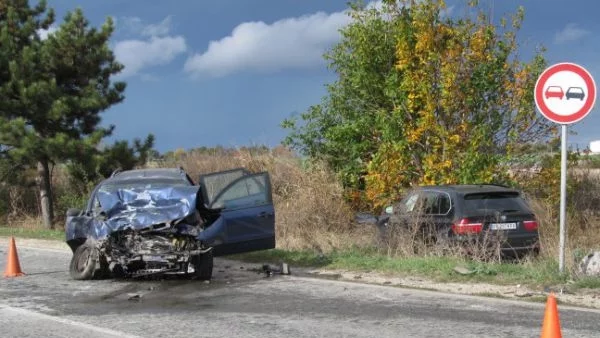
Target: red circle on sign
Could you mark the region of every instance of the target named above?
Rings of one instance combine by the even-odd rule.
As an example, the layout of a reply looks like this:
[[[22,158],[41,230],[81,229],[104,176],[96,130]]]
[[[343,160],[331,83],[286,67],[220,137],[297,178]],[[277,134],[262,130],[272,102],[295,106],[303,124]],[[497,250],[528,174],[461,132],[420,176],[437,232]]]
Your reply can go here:
[[[541,113],[548,119],[554,122],[562,124],[571,124],[579,121],[589,114],[594,105],[596,98],[596,89],[594,80],[588,71],[579,65],[571,63],[560,63],[551,66],[544,70],[537,80],[534,91],[535,101],[536,104]],[[588,91],[585,103],[581,109],[572,114],[566,115],[560,115],[555,113],[547,106],[543,99],[543,89],[548,79],[553,75],[562,71],[569,71],[575,73],[581,77],[585,83]]]

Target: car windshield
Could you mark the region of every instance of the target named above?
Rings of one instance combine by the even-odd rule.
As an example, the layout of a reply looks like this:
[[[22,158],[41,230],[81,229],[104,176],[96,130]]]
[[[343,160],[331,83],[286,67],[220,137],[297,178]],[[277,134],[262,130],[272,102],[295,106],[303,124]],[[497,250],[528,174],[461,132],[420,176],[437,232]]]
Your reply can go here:
[[[178,179],[145,179],[141,180],[128,180],[113,182],[106,183],[102,185],[99,189],[99,191],[112,193],[121,190],[151,190],[162,189],[175,186],[188,186],[189,184],[182,180]]]
[[[582,88],[569,88],[568,91],[572,93],[581,93],[583,92]]]
[[[465,204],[465,210],[468,212],[486,210],[494,210],[507,212],[514,211],[527,211],[528,209],[527,205],[517,192],[495,192],[493,193],[478,193],[468,194],[464,196]]]
[[[558,92],[563,90],[559,87],[553,86],[549,86],[547,90],[553,92]]]

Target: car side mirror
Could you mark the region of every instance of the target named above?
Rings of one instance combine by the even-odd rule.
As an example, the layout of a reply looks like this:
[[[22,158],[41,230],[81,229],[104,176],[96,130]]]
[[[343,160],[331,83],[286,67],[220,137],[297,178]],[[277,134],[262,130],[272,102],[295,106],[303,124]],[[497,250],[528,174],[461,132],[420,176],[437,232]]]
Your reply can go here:
[[[378,217],[369,213],[361,212],[360,212],[355,215],[355,221],[359,224],[376,224],[378,221]]]

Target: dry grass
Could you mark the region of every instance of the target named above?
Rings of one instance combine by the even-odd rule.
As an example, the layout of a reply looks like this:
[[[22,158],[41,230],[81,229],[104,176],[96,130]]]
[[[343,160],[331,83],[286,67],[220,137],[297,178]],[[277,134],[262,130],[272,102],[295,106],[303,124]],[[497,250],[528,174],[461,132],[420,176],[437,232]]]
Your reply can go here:
[[[567,212],[566,224],[567,230],[565,253],[565,264],[568,269],[573,269],[582,257],[582,253],[587,253],[594,250],[600,250],[600,177],[594,169],[580,169],[571,172],[568,179]],[[559,251],[560,223],[559,214],[560,206],[558,200],[547,198],[531,197],[529,202],[538,218],[540,237],[542,248],[542,257],[558,259]]]
[[[475,237],[468,241],[458,242],[449,240],[447,233],[439,231],[435,224],[428,224],[417,217],[411,220],[408,226],[390,222],[384,233],[380,235],[380,252],[390,257],[448,257],[460,259],[468,258],[470,260],[477,262],[502,262],[502,257],[500,248],[505,238],[503,233],[489,231],[484,233],[483,236]]]
[[[277,247],[281,249],[308,250],[319,252],[329,252],[357,246],[370,246],[379,238],[376,227],[368,225],[357,225],[354,221],[354,212],[344,196],[344,191],[333,174],[324,165],[307,163],[282,148],[261,151],[242,149],[238,150],[177,152],[170,159],[148,165],[162,167],[183,167],[196,181],[201,174],[242,167],[254,172],[268,171],[271,178],[276,215],[276,227]],[[570,268],[579,253],[600,248],[600,175],[592,170],[577,170],[569,178],[570,185],[567,248],[567,263]],[[0,225],[30,229],[40,228],[41,223],[38,217],[38,198],[35,187],[8,187],[0,185],[0,196],[6,201],[4,209],[0,209]],[[413,228],[405,230],[395,229],[383,247],[383,253],[388,256],[398,257],[431,256],[464,256],[465,248],[440,245],[432,246],[422,240],[422,236]],[[530,202],[539,220],[542,249],[542,257],[555,259],[558,255],[558,201],[550,202],[547,197],[528,194]],[[67,207],[82,203],[87,197],[87,192],[75,187],[70,183],[65,171],[58,166],[53,172],[56,197],[57,228],[63,228],[62,217]],[[476,260],[493,261],[497,259],[496,250],[489,250],[490,240],[482,243],[475,243],[467,250]]]
[[[277,247],[283,249],[310,249],[322,252],[348,247],[356,243],[371,244],[375,234],[372,227],[356,227],[353,222],[353,212],[343,196],[343,189],[334,176],[326,167],[318,164],[308,165],[303,169],[300,159],[281,149],[268,152],[257,153],[241,150],[232,154],[218,153],[188,153],[170,161],[160,163],[159,166],[182,166],[195,180],[202,174],[241,167],[256,172],[268,171],[271,179],[276,219],[276,235]]]

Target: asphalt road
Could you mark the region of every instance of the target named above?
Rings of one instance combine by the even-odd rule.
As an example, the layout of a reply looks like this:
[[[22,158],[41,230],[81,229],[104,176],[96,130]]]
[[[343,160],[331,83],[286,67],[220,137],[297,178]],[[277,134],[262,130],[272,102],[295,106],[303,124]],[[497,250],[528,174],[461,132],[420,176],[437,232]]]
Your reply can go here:
[[[470,296],[448,295],[442,293],[328,280],[295,275],[268,277],[250,269],[255,266],[217,259],[214,280],[209,284],[185,279],[118,281],[110,280],[88,281],[72,281],[68,275],[69,251],[19,247],[19,257],[26,276],[0,279],[0,337],[260,337],[535,337],[540,335],[544,304],[528,303]],[[600,330],[600,311],[559,306],[563,337],[598,337]],[[7,249],[6,243],[0,245],[0,269],[4,272]]]

